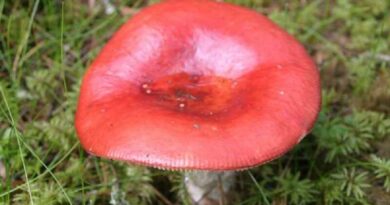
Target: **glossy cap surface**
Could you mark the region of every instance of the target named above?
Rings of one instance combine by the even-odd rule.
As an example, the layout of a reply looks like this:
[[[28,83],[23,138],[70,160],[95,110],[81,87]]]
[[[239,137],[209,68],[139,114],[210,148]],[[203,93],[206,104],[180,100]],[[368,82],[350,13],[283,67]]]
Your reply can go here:
[[[82,145],[88,152],[98,156],[161,168],[175,169],[230,170],[252,167],[269,161],[285,153],[301,140],[312,127],[320,108],[320,87],[318,71],[302,46],[292,37],[264,16],[250,10],[229,4],[203,0],[188,0],[178,1],[170,0],[147,8],[132,18],[114,35],[91,65],[83,79],[76,116],[76,129]]]

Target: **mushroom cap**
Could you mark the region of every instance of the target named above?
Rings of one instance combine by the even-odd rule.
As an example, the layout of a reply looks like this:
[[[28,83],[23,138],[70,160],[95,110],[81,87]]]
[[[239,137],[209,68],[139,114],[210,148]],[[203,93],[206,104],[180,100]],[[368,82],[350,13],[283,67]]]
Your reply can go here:
[[[227,170],[244,169],[268,162],[282,155],[298,143],[312,128],[320,108],[320,83],[318,70],[299,42],[264,16],[250,10],[229,4],[205,0],[168,0],[145,9],[132,18],[120,28],[106,45],[89,68],[83,79],[76,115],[75,123],[78,135],[82,145],[89,153],[102,157],[166,169]]]

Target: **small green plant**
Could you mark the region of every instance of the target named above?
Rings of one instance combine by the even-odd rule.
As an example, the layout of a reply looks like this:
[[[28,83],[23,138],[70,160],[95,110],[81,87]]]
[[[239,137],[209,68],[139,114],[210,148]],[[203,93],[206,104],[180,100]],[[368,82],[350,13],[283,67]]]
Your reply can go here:
[[[286,174],[281,176],[277,176],[276,181],[278,182],[279,186],[274,190],[275,194],[276,195],[283,198],[287,201],[293,204],[306,204],[315,201],[315,197],[318,192],[315,188],[315,184],[308,179],[300,179],[300,173],[293,174],[289,171],[288,170]]]
[[[390,192],[390,159],[382,159],[377,156],[373,155],[371,157],[371,164],[372,168],[374,171],[376,178],[382,179],[383,181],[383,186],[386,191],[386,192]]]

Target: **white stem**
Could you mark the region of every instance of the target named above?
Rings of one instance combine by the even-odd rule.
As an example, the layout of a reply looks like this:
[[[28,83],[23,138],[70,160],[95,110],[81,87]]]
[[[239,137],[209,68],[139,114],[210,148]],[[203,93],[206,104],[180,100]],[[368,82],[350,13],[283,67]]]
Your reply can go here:
[[[229,203],[227,197],[229,192],[234,184],[235,180],[235,172],[233,171],[218,172],[202,171],[196,171],[192,172],[185,172],[185,183],[188,193],[193,201],[194,205],[214,205],[212,204],[225,205]]]

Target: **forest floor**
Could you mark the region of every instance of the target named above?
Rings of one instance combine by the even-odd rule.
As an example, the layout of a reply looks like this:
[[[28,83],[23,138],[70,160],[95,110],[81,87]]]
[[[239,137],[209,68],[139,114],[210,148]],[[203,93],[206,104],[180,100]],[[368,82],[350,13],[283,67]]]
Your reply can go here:
[[[74,116],[81,79],[88,66],[116,29],[139,10],[155,2],[137,0],[111,1],[111,6],[96,0],[0,0],[0,204],[167,204],[191,204],[184,189],[181,173],[157,170],[99,158],[88,155],[81,147],[74,128]],[[390,2],[386,0],[341,0],[335,1],[317,0],[307,1],[229,0],[233,3],[250,8],[266,15],[298,39],[306,48],[315,61],[321,73],[323,102],[320,116],[312,133],[286,155],[263,166],[240,172],[233,204],[253,205],[258,204],[372,204],[389,205],[390,198]]]

